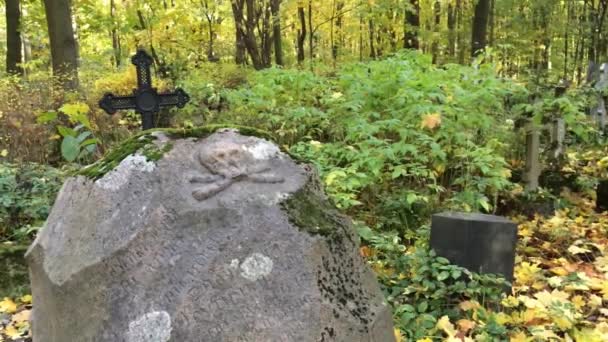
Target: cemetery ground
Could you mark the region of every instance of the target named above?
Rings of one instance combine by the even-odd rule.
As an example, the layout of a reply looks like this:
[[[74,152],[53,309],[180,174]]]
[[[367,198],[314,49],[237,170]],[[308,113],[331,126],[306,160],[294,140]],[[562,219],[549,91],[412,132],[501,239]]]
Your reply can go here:
[[[193,99],[179,112],[160,111],[167,125],[185,131],[204,124],[243,125],[264,131],[295,159],[309,161],[317,167],[329,197],[344,212],[353,218],[362,241],[360,252],[375,270],[394,315],[395,335],[402,341],[608,341],[608,211],[598,210],[598,183],[608,178],[608,147],[595,121],[587,115],[602,89],[581,85],[556,98],[552,86],[534,87],[499,77],[491,62],[476,66],[433,66],[427,56],[407,52],[377,62],[344,64],[337,70],[305,71],[273,68],[257,72],[226,64],[188,73],[178,82],[158,81],[161,92],[180,85]],[[133,145],[120,143],[138,132],[140,117],[131,112],[109,116],[97,108],[97,100],[108,90],[118,94],[128,93],[137,81],[132,69],[81,79],[83,92],[66,94],[43,81],[27,83],[3,80],[0,93],[8,94],[0,104],[0,272],[0,341],[29,341],[29,315],[37,300],[30,295],[22,255],[42,225],[65,177],[105,156],[121,155]],[[501,214],[519,223],[513,289],[504,295],[505,282],[494,275],[471,273],[434,254],[429,247],[430,215],[447,210]],[[549,123],[558,118],[565,120],[566,134],[558,143],[551,137]],[[531,153],[526,137],[530,124],[538,133],[537,150]],[[162,150],[147,154],[150,161],[162,158]],[[563,152],[555,156],[555,142],[563,145]],[[538,175],[530,171],[529,162],[537,163]]]

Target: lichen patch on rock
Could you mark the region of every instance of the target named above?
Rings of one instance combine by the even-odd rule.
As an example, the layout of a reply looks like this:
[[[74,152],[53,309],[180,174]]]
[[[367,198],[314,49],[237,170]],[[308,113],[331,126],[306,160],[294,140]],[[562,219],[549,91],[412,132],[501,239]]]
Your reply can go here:
[[[148,173],[153,171],[155,167],[154,163],[147,160],[145,156],[137,154],[133,155],[130,155],[123,159],[117,167],[95,182],[95,184],[101,188],[114,191],[120,189],[123,185],[127,183],[129,178],[133,171],[147,172]]]
[[[153,311],[155,312],[150,312],[143,315],[136,320],[129,323],[129,330],[127,336],[127,342],[166,342],[170,339],[172,328],[170,315],[164,311]]]
[[[251,146],[243,146],[243,148],[249,152],[255,159],[262,160],[266,160],[277,156],[280,152],[279,148],[275,145],[267,141],[262,140],[258,140],[258,142]]]
[[[264,277],[270,274],[273,268],[273,262],[270,258],[263,255],[259,253],[255,253],[250,256],[244,260],[240,267],[241,269],[241,276],[251,281],[255,281]]]

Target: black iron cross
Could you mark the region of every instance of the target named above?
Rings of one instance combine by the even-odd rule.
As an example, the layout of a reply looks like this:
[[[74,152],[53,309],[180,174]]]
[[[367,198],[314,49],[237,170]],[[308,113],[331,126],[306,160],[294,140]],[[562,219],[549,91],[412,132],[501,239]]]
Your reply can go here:
[[[151,72],[152,59],[144,50],[140,49],[131,59],[132,63],[136,66],[137,72],[138,88],[133,90],[133,96],[116,96],[107,92],[99,102],[99,106],[110,115],[114,114],[118,110],[133,109],[142,116],[142,126],[144,130],[154,128],[154,115],[159,112],[161,107],[166,107],[175,106],[182,108],[189,102],[190,98],[188,94],[179,87],[174,93],[158,94],[157,89],[152,87]]]

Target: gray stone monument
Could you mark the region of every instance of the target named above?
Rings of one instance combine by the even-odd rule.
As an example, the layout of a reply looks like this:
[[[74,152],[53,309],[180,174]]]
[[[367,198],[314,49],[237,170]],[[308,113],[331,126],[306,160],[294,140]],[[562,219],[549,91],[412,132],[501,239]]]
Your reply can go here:
[[[439,256],[445,257],[453,264],[466,268],[472,272],[483,273],[493,273],[503,275],[507,281],[512,282],[515,254],[515,247],[517,239],[517,225],[504,217],[473,213],[446,212],[433,215],[432,222],[430,244]]]
[[[540,130],[531,119],[525,126],[526,142],[526,153],[525,168],[523,176],[526,185],[525,187],[527,191],[536,191],[539,186],[539,177],[542,171],[542,165],[540,159]]]
[[[34,342],[305,342],[335,341],[354,342],[394,342],[392,317],[373,273],[359,255],[357,238],[349,219],[339,214],[325,197],[312,166],[295,162],[275,145],[261,138],[243,135],[231,128],[183,139],[184,132],[169,131],[146,133],[129,141],[105,159],[82,171],[83,175],[67,179],[46,224],[27,253],[35,302],[32,322]]]
[[[606,99],[601,93],[598,97],[598,103],[596,107],[592,112],[592,116],[597,123],[598,127],[600,131],[604,131],[606,127],[608,119],[607,116],[606,103]],[[608,63],[603,63],[600,67],[600,77],[598,82],[594,86],[597,91],[601,92],[605,92],[608,87]]]

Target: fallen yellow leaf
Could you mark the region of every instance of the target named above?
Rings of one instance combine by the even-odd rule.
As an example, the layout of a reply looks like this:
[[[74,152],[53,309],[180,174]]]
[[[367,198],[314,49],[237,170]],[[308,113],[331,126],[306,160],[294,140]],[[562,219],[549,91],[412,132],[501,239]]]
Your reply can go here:
[[[464,301],[459,304],[459,307],[464,311],[474,310],[480,308],[481,306],[478,302],[474,301]]]
[[[526,342],[530,340],[527,336],[526,338],[526,334],[522,332],[518,332],[510,337],[510,342]]]
[[[4,333],[6,336],[14,340],[18,338],[20,338],[22,333],[13,326],[11,325],[10,325],[5,328]]]
[[[32,295],[28,295],[30,294],[22,296],[20,299],[19,299],[21,303],[27,304],[31,304],[32,302]]]
[[[31,310],[24,310],[17,313],[12,316],[12,322],[17,323],[28,322],[30,318],[31,314]]]
[[[5,312],[11,314],[17,311],[17,304],[12,301],[11,299],[6,297],[4,300],[0,301],[0,312]]]
[[[456,322],[458,326],[460,331],[466,334],[468,331],[474,329],[476,325],[476,322],[469,320],[465,319],[461,319]]]
[[[584,298],[580,295],[575,295],[571,300],[577,310],[581,310],[585,305],[586,304]]]
[[[439,319],[436,325],[437,328],[442,330],[450,337],[451,337],[455,336],[457,332],[456,332],[455,328],[451,322],[450,323],[449,316],[445,315]]]
[[[403,342],[403,341],[400,330],[396,328],[394,328],[394,332],[395,340],[397,342]]]

